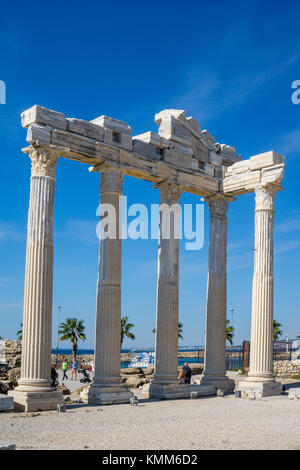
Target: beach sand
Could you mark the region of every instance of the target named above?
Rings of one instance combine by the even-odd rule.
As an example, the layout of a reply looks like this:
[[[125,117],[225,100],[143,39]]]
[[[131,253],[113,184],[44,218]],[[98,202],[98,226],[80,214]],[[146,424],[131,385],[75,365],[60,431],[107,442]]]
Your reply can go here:
[[[291,400],[286,396],[281,396],[252,400],[236,398],[232,395],[224,397],[200,398],[196,400],[173,400],[165,401],[141,399],[137,407],[128,404],[107,406],[70,405],[65,414],[54,411],[30,413],[0,413],[0,441],[16,443],[18,449],[142,449],[176,450],[217,449],[300,449],[300,400]],[[73,382],[72,389],[78,388],[79,382]],[[235,373],[229,374],[237,380],[241,378]],[[134,390],[135,394],[141,397],[141,390]],[[295,386],[295,381],[287,380],[285,382]]]

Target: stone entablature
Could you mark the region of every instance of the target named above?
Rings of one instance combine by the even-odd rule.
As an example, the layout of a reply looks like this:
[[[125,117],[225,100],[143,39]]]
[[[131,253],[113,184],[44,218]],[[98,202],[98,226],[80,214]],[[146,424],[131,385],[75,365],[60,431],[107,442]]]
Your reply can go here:
[[[185,112],[180,110],[165,110],[159,113],[155,117],[156,122],[159,126],[158,134],[150,132],[131,137],[131,129],[126,123],[102,115],[90,122],[66,117],[62,114],[36,105],[22,113],[22,126],[28,128],[27,141],[32,145],[50,146],[60,151],[60,156],[95,165],[105,162],[119,166],[125,174],[156,183],[159,183],[167,179],[181,185],[185,191],[205,196],[217,193],[226,167],[241,160],[235,149],[225,144],[214,143],[215,138],[205,130],[201,131],[200,126],[191,116],[187,118]]]

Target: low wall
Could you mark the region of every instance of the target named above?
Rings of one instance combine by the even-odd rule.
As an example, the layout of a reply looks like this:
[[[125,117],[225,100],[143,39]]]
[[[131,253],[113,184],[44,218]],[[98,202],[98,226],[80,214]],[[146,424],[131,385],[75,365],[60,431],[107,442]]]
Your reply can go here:
[[[13,368],[19,366],[21,362],[21,353],[22,351],[21,342],[19,341],[3,340],[4,341],[0,341],[0,363],[2,364],[6,364],[11,368]]]
[[[286,378],[293,376],[300,375],[300,360],[299,363],[292,361],[282,360],[284,361],[274,361],[274,370],[275,376],[280,377],[288,377]]]

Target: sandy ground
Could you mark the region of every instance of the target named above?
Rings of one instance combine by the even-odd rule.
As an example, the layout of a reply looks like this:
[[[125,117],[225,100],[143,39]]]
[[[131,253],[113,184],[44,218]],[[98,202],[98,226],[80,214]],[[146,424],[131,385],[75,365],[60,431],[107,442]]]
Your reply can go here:
[[[281,396],[252,400],[235,398],[234,396],[205,398],[194,400],[172,400],[168,401],[150,400],[140,400],[139,406],[122,405],[104,406],[70,405],[65,414],[54,411],[35,413],[24,413],[10,412],[0,413],[0,441],[16,443],[18,449],[143,449],[176,450],[191,449],[300,449],[300,400],[291,400],[286,396]],[[291,380],[285,380],[292,386],[300,385]],[[76,389],[80,383],[74,381],[71,388]],[[239,379],[235,373],[235,379]],[[134,392],[139,395],[140,391]]]

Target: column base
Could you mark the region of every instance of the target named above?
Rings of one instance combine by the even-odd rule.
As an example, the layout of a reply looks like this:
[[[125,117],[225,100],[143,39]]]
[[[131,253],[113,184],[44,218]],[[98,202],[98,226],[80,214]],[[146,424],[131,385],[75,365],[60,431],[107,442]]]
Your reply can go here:
[[[274,380],[264,381],[256,381],[251,379],[247,380],[247,379],[241,382],[240,382],[238,386],[238,390],[241,391],[241,397],[246,398],[254,396],[257,398],[272,396],[276,396],[281,395],[282,389],[282,384]]]
[[[149,398],[170,399],[185,398],[189,398],[190,396],[189,384],[176,383],[172,383],[168,384],[151,382],[149,385]]]
[[[226,376],[216,376],[204,375],[200,380],[200,384],[203,386],[211,386],[217,389],[215,390],[220,389],[224,391],[224,393],[233,393],[235,389],[235,384],[234,380],[230,379],[225,375]]]
[[[213,385],[209,384],[205,384],[199,383],[201,384],[190,384],[189,387],[189,392],[197,392],[197,397],[202,396],[211,396],[216,395],[216,387]]]
[[[14,408],[23,411],[27,412],[36,411],[41,411],[52,410],[57,409],[58,404],[63,404],[64,400],[61,392],[59,391],[37,392],[23,391],[16,390],[8,391],[8,396],[13,397],[14,401]]]
[[[118,384],[97,384],[93,383],[87,387],[81,392],[80,397],[83,403],[104,405],[113,404],[129,403],[132,396],[133,398],[133,394],[126,385],[120,383]]]
[[[210,385],[194,384],[185,384],[181,383],[173,384],[175,383],[167,384],[161,384],[153,382],[154,383],[146,384],[148,388],[143,390],[144,397],[147,393],[149,398],[168,399],[190,398],[191,391],[197,392],[197,396],[211,396],[216,394],[216,388]]]

